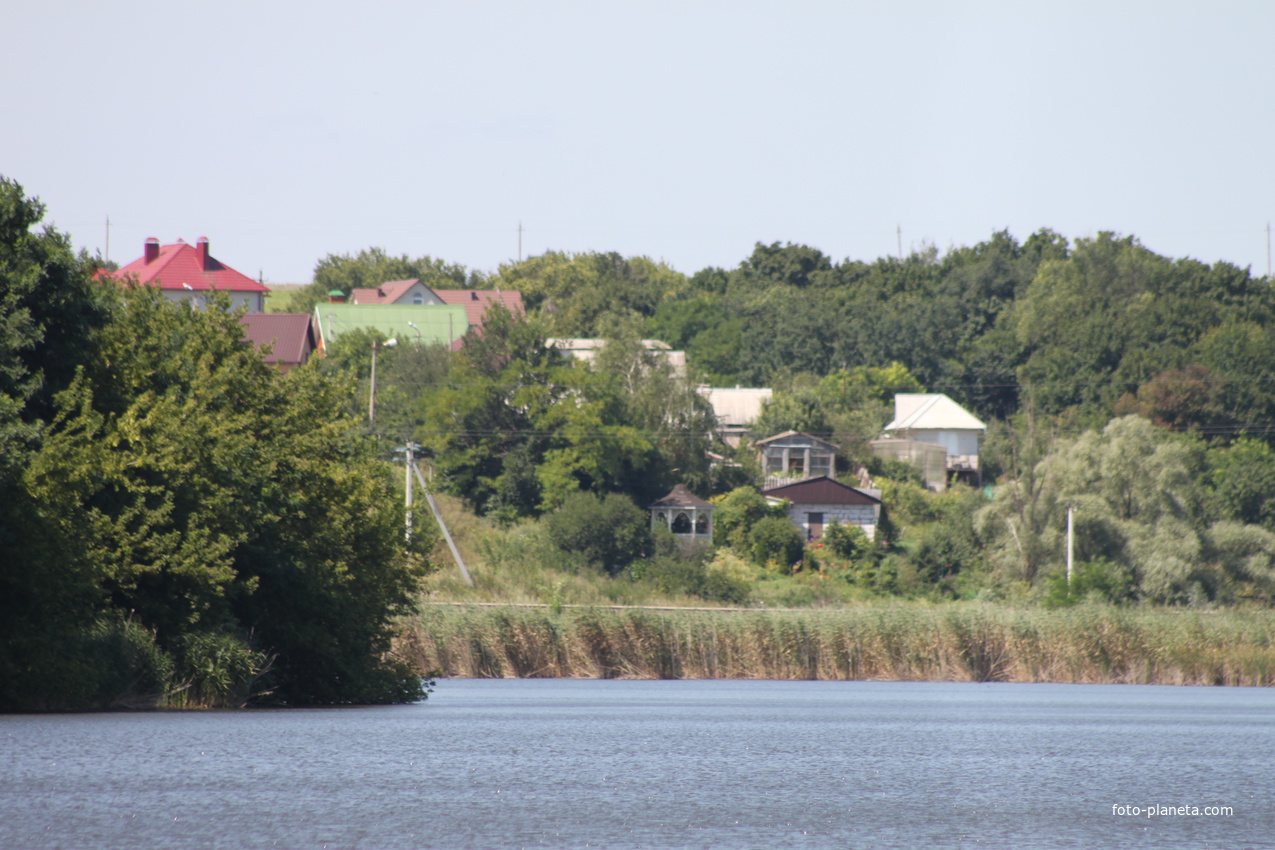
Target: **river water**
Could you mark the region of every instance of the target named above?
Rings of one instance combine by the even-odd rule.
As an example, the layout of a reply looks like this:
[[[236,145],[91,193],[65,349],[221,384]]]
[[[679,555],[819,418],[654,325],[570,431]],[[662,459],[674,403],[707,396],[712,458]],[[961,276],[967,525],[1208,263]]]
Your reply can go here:
[[[428,702],[409,706],[320,710],[0,716],[0,847],[135,848],[485,848],[540,847],[673,848],[887,848],[958,847],[1051,848],[1275,848],[1275,690],[1136,686],[847,682],[520,680],[443,680]]]

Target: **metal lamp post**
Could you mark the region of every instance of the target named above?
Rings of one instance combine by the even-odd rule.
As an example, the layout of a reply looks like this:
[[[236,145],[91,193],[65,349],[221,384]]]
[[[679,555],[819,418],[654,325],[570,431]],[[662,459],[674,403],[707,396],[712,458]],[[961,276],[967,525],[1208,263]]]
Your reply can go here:
[[[382,344],[374,340],[372,346],[372,353],[371,374],[369,398],[369,425],[374,424],[374,410],[376,386],[376,373],[377,355],[379,350],[382,345],[387,348],[391,348],[397,346],[397,339],[391,338]]]

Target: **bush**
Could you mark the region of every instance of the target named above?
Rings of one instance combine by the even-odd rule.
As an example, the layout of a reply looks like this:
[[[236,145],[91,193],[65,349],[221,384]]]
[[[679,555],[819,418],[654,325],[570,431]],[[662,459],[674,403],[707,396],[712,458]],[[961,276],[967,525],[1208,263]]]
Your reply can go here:
[[[662,593],[669,595],[683,594],[713,601],[740,604],[748,600],[750,592],[749,583],[724,571],[711,568],[698,559],[663,555],[634,563],[629,569],[629,574],[633,580],[648,583]]]
[[[791,572],[794,565],[802,561],[804,546],[800,533],[789,520],[776,517],[765,517],[753,525],[749,538],[751,554],[755,562],[760,565],[776,562],[782,566],[784,572]]]
[[[1067,607],[1085,600],[1118,604],[1131,600],[1133,593],[1133,579],[1129,570],[1102,558],[1076,564],[1070,588],[1065,572],[1050,574],[1047,578],[1047,591],[1042,604],[1047,608]]]
[[[652,546],[648,515],[625,496],[611,493],[600,498],[589,493],[579,492],[568,497],[558,509],[544,518],[550,542],[561,551],[579,555],[589,563],[614,576],[634,561],[651,551]]]
[[[841,558],[854,559],[861,557],[871,550],[871,542],[864,531],[857,526],[834,522],[825,529],[822,539],[828,549]]]
[[[751,530],[756,523],[767,517],[783,517],[785,513],[773,506],[756,490],[750,486],[737,488],[729,493],[712,499],[717,508],[714,518],[714,543],[732,548],[741,553],[748,550]]]

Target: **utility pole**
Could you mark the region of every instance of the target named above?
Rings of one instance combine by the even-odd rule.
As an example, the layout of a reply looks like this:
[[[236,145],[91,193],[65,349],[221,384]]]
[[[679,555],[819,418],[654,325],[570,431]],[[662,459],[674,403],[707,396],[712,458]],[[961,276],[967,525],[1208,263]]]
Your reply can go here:
[[[109,213],[105,220],[105,262],[109,264],[109,242],[110,226]],[[1269,267],[1269,223],[1268,225],[1268,269]]]
[[[1069,505],[1067,517],[1067,555],[1066,559],[1067,567],[1067,580],[1068,594],[1070,594],[1072,585],[1074,556],[1074,505]]]
[[[378,341],[374,340],[372,344],[372,355],[370,381],[369,402],[368,408],[369,426],[374,425],[374,410],[376,386],[376,376],[377,354],[381,345]],[[391,348],[397,346],[397,340],[392,338],[384,342],[384,347]]]
[[[407,531],[410,540],[411,526],[411,513],[410,509],[411,487],[411,479],[414,475],[440,529],[465,582],[470,587],[474,587],[474,582],[461,556],[447,527],[435,500],[430,492],[415,460],[416,444],[409,443],[405,448],[405,463],[407,468],[408,482],[407,496],[409,508],[407,515]]]
[[[898,257],[902,262],[903,258],[903,254],[901,244],[901,225],[896,225],[896,231],[897,247]]]
[[[518,224],[518,262],[521,263],[522,259],[522,239],[523,227],[521,221]]]
[[[1266,243],[1267,265],[1267,278],[1269,279],[1272,273],[1271,248],[1271,225],[1269,220],[1266,226]]]

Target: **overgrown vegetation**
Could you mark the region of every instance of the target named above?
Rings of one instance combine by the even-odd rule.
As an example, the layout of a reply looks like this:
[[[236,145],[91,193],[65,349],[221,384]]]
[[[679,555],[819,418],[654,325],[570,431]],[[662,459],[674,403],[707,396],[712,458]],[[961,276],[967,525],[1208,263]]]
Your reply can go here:
[[[72,255],[64,237],[51,230],[33,231],[43,210],[10,180],[0,185],[0,450],[0,709],[60,709],[152,705],[240,705],[247,701],[304,704],[404,701],[422,696],[421,677],[389,653],[395,618],[411,609],[432,537],[421,533],[405,552],[402,507],[391,472],[359,421],[349,416],[349,382],[309,366],[280,376],[255,353],[224,298],[205,311],[168,302],[154,289],[91,283],[92,263]]]

